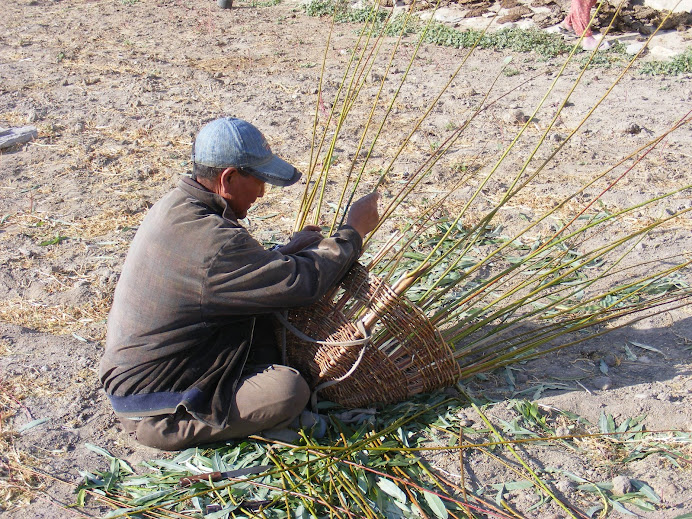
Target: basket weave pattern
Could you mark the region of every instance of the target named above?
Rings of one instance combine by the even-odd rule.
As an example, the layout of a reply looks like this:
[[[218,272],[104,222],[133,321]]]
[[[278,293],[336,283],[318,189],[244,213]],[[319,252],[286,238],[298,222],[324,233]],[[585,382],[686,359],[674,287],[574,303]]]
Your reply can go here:
[[[289,311],[288,319],[295,327],[311,338],[333,344],[317,344],[304,341],[290,333],[287,334],[286,350],[288,362],[304,374],[313,388],[322,383],[341,377],[349,371],[359,356],[363,346],[344,346],[336,343],[363,338],[353,322],[357,317],[365,316],[364,322],[378,322],[371,330],[371,340],[356,371],[344,380],[320,390],[320,397],[336,402],[346,407],[360,407],[405,400],[413,395],[451,385],[459,378],[460,372],[451,350],[439,333],[419,308],[402,296],[397,295],[391,288],[357,263],[345,277],[336,293],[329,294],[312,306]]]

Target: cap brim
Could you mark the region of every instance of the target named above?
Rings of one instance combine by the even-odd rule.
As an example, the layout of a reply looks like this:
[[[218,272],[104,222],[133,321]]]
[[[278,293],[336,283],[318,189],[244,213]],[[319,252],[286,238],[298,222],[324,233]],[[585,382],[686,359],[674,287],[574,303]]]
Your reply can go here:
[[[302,174],[292,165],[280,158],[274,155],[271,160],[259,166],[247,167],[248,171],[254,176],[270,184],[283,187],[289,186],[297,182],[300,178]]]

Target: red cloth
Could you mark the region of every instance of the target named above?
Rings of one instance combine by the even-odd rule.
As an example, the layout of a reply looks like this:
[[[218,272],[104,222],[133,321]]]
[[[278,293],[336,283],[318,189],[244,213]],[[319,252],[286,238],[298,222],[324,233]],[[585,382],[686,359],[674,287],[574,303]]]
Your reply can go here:
[[[583,33],[584,37],[592,36],[592,31],[588,27],[591,16],[591,8],[596,5],[596,0],[572,0],[571,3],[570,10],[564,22],[564,27],[573,29],[576,35],[580,37]]]

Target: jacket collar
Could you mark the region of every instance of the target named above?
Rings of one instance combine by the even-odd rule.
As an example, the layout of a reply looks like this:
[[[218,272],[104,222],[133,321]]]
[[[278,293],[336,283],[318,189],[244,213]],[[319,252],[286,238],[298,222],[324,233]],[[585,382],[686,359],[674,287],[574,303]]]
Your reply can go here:
[[[210,191],[202,185],[189,177],[181,177],[178,184],[178,188],[182,189],[185,193],[193,197],[216,213],[221,215],[225,219],[239,225],[236,216],[224,198],[217,194]]]

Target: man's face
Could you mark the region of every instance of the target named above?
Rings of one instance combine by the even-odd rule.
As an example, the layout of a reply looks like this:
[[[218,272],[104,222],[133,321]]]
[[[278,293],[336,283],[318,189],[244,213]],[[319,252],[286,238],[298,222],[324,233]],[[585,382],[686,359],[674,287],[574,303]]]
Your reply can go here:
[[[257,198],[263,197],[265,190],[265,182],[251,175],[243,176],[236,170],[227,177],[226,193],[223,196],[228,202],[236,217],[240,219],[245,218],[249,209]]]

